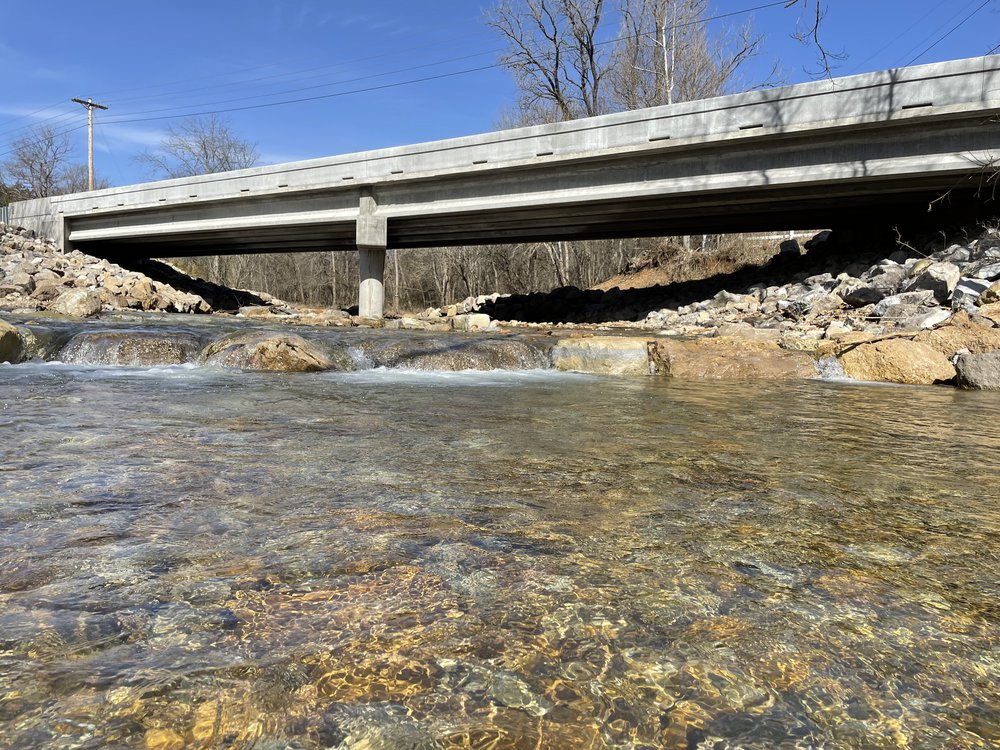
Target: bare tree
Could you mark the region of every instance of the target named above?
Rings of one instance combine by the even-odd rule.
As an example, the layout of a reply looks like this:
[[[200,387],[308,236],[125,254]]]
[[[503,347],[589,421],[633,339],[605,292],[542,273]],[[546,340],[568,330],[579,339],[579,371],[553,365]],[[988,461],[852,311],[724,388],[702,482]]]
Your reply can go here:
[[[621,31],[615,47],[610,78],[619,108],[636,109],[720,95],[726,92],[741,65],[759,52],[763,39],[748,23],[737,32],[728,32],[712,39],[704,23],[708,10],[708,0],[621,0]]]
[[[58,132],[50,126],[41,125],[11,143],[11,157],[3,166],[3,183],[17,189],[29,198],[42,198],[64,192],[61,188],[61,182],[71,148],[68,135]]]
[[[784,8],[799,7],[802,13],[797,30],[793,35],[800,42],[814,46],[816,52],[820,75],[827,77],[832,77],[832,70],[836,62],[844,59],[845,55],[841,53],[834,53],[827,48],[821,37],[822,22],[826,14],[826,0],[788,0]]]
[[[61,173],[58,188],[59,193],[89,192],[89,177],[87,164],[75,163],[64,168]],[[110,183],[106,178],[95,177],[94,189],[98,190],[110,187]]]
[[[607,69],[609,55],[597,42],[596,36],[602,20],[603,0],[500,0],[488,17],[487,23],[504,37],[510,49],[502,56],[502,62],[514,75],[520,92],[519,113],[521,121],[548,122],[598,115],[606,111],[602,85]]]
[[[237,137],[226,120],[215,115],[189,119],[168,129],[168,134],[155,152],[148,152],[138,156],[136,160],[145,165],[154,175],[172,178],[214,173],[247,168],[258,164],[259,155],[256,145]]]

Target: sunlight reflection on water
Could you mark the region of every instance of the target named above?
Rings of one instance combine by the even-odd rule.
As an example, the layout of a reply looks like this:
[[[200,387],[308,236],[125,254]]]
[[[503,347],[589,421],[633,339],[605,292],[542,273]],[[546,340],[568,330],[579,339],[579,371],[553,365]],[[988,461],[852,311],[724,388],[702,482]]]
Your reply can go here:
[[[142,369],[28,364],[0,368],[0,743],[17,748],[189,747],[320,748],[984,747],[1000,742],[1000,584],[996,576],[1000,545],[1000,402],[993,395],[932,388],[884,388],[823,382],[735,384],[608,379],[543,372],[450,373],[391,371],[285,376],[182,367]]]

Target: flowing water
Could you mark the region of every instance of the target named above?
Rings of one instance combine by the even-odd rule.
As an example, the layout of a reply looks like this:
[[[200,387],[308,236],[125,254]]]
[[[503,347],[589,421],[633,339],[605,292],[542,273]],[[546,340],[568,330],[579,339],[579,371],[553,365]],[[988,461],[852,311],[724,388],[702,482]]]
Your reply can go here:
[[[1000,746],[1000,398],[995,394],[829,382],[699,383],[570,375],[542,369],[449,372],[408,368],[290,375],[195,366],[129,367],[88,364],[79,339],[65,361],[0,366],[0,747],[9,748],[786,748],[984,748]],[[374,338],[358,350],[392,350],[402,338]],[[51,328],[50,353],[73,332]]]

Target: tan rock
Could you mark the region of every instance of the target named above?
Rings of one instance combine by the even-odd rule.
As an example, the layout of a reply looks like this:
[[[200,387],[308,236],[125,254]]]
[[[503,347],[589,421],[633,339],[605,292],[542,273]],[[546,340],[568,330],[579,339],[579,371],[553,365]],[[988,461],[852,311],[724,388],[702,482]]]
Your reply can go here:
[[[988,304],[982,305],[980,309],[980,316],[990,320],[996,325],[1000,325],[1000,302]]]
[[[0,362],[18,363],[23,359],[26,348],[26,342],[20,330],[16,327],[4,321],[0,320]]]
[[[847,375],[858,380],[920,385],[951,381],[955,375],[955,370],[948,357],[927,343],[905,339],[891,339],[860,344],[841,352],[839,359]]]
[[[485,314],[475,313],[470,314],[462,314],[451,318],[451,325],[454,330],[465,331],[480,331],[490,329],[492,322],[489,316]]]
[[[553,364],[558,370],[610,375],[649,375],[650,371],[647,340],[642,338],[602,336],[596,336],[587,338],[567,338],[557,341],[552,351]]]
[[[259,332],[232,334],[209,344],[202,352],[203,359],[220,366],[253,370],[291,372],[312,372],[330,369],[332,364],[327,355],[316,346],[297,335]]]
[[[990,305],[1000,302],[1000,281],[997,281],[981,293],[978,300],[980,305]]]
[[[754,340],[766,340],[775,341],[781,338],[783,332],[776,328],[763,328],[755,327],[747,323],[736,322],[738,323],[724,323],[718,327],[716,335],[720,337],[729,337]]]
[[[30,296],[34,299],[44,302],[55,299],[65,292],[67,288],[62,278],[46,278],[39,280],[37,276],[35,279],[35,287]]]
[[[102,306],[101,297],[96,291],[83,289],[79,289],[66,292],[49,305],[51,310],[70,316],[84,318],[93,316],[101,312]]]
[[[684,379],[762,379],[777,380],[817,377],[814,357],[805,352],[789,351],[780,347],[774,342],[715,337],[690,340],[662,340],[651,343],[649,350],[650,358],[656,373]]]
[[[967,350],[974,354],[1000,350],[1000,328],[994,327],[993,321],[981,316],[970,316],[966,311],[960,311],[953,316],[948,324],[918,335],[916,341],[926,343],[939,352],[949,358],[961,350]]]

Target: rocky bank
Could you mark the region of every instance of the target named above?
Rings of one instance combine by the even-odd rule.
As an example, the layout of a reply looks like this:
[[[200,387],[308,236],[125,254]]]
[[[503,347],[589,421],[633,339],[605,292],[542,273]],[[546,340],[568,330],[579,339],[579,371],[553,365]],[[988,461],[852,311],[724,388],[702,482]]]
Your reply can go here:
[[[411,342],[361,346],[373,366],[412,366],[428,369],[494,368],[516,363],[614,375],[660,375],[680,378],[781,379],[837,374],[861,380],[911,384],[953,384],[968,388],[1000,390],[1000,237],[993,228],[948,244],[936,239],[883,252],[858,252],[843,238],[825,231],[802,247],[787,241],[771,263],[724,276],[656,287],[580,290],[569,286],[543,295],[488,295],[410,317],[367,321],[344,311],[293,306],[263,295],[228,289],[194,280],[155,260],[144,265],[151,275],[77,252],[62,254],[28,230],[0,226],[0,310],[24,313],[39,310],[83,318],[124,310],[199,313],[228,310],[254,325],[291,324],[323,327],[360,326],[405,330],[478,332],[481,336],[446,344],[424,338]],[[18,361],[38,356],[85,362],[90,355],[107,364],[172,364],[191,362],[249,369],[305,371],[352,368],[356,363],[341,349],[321,346],[289,333],[232,332],[217,341],[165,341],[147,333],[118,340],[106,332],[98,334],[101,352],[93,356],[94,341],[70,342],[57,352],[43,352],[27,327],[0,325],[0,361]],[[529,347],[545,356],[526,356],[510,333],[536,334]]]
[[[427,318],[476,312],[496,317],[508,325],[576,330],[637,328],[651,333],[649,366],[654,372],[680,377],[791,377],[808,373],[803,354],[818,362],[835,360],[847,376],[861,380],[911,384],[952,384],[973,388],[1000,389],[995,353],[1000,351],[1000,236],[995,228],[979,229],[958,242],[945,242],[937,236],[914,246],[898,243],[888,252],[876,248],[859,252],[853,240],[826,231],[800,247],[797,241],[786,241],[770,264],[708,279],[646,288],[578,289],[570,286],[545,294],[483,296],[424,313]]]

